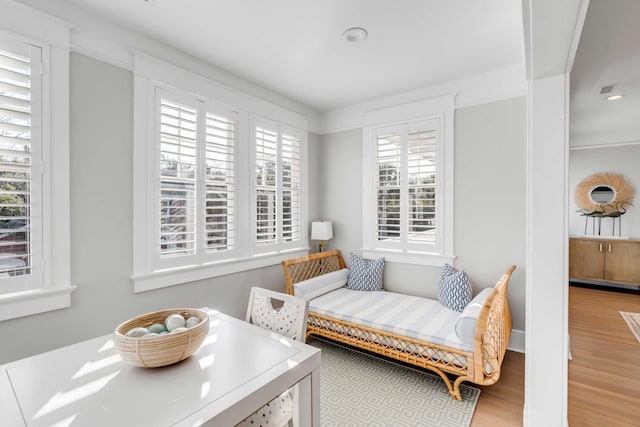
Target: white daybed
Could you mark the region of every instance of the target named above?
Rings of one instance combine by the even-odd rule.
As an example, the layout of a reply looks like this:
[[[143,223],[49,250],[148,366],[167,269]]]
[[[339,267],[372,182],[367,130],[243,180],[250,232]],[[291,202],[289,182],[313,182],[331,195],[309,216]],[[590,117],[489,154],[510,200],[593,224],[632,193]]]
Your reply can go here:
[[[509,340],[512,326],[507,297],[508,282],[515,266],[511,266],[493,288],[485,289],[472,300],[462,313],[449,309],[436,300],[390,292],[372,292],[352,290],[344,287],[349,273],[339,251],[333,250],[281,262],[285,272],[287,293],[301,296],[309,300],[309,310],[307,336],[314,334],[434,371],[443,379],[454,399],[461,400],[459,387],[463,380],[483,386],[495,383],[500,378],[501,366]],[[452,381],[447,374],[457,377]]]

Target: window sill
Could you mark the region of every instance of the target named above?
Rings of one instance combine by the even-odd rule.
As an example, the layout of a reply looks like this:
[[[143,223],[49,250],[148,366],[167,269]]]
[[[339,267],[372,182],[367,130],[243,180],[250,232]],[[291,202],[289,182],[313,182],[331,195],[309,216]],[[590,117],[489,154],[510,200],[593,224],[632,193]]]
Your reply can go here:
[[[152,273],[135,275],[130,278],[134,284],[134,293],[138,293],[205,279],[215,277],[226,275],[279,264],[283,260],[306,255],[308,254],[310,248],[302,248],[254,256],[250,258],[221,261],[199,266],[190,266],[167,270],[157,271]]]
[[[76,288],[76,286],[66,286],[61,288],[49,289],[43,289],[10,294],[4,296],[0,296],[0,321],[2,321],[65,308],[70,307],[71,303],[71,294]]]
[[[454,255],[444,255],[432,253],[410,252],[405,252],[382,249],[362,249],[362,256],[368,259],[372,259],[384,257],[385,261],[426,266],[441,267],[446,263],[453,265],[455,257]]]

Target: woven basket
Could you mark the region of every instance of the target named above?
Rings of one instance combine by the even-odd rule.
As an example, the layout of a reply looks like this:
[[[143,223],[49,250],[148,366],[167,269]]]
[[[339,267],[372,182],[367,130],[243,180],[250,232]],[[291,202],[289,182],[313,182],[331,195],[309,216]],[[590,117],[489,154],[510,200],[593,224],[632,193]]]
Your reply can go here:
[[[137,316],[119,325],[115,330],[113,334],[115,345],[121,357],[125,361],[141,367],[152,368],[170,365],[186,359],[200,347],[209,330],[209,318],[207,313],[201,310],[180,308],[152,312]],[[201,322],[186,330],[153,337],[128,337],[125,333],[136,327],[148,327],[155,323],[164,323],[167,316],[174,313],[181,314],[185,319],[194,316],[200,318]]]

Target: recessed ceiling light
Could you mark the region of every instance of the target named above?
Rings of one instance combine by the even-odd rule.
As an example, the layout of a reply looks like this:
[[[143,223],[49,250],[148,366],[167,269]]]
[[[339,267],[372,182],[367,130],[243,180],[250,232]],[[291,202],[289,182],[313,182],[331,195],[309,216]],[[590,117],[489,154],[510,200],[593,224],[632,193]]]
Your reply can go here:
[[[606,100],[610,101],[622,99],[624,95],[612,95],[607,97],[606,96]]]
[[[367,31],[363,28],[359,27],[348,28],[343,34],[343,37],[349,42],[355,43],[360,42],[366,39],[368,35]]]

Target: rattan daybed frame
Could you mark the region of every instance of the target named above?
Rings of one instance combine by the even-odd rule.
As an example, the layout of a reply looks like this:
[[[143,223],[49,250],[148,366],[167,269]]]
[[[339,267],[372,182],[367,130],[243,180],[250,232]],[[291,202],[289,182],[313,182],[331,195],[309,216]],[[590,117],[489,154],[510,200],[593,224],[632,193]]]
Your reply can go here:
[[[500,378],[501,366],[511,334],[512,322],[507,299],[508,282],[516,266],[511,266],[496,284],[495,289],[487,299],[478,316],[472,352],[443,346],[355,324],[350,322],[309,312],[307,331],[307,338],[313,334],[324,337],[436,372],[443,379],[449,390],[453,399],[461,401],[460,384],[465,381],[484,386],[493,384]],[[338,250],[324,252],[283,261],[287,293],[293,295],[294,291],[293,285],[308,279],[345,268],[344,260]],[[453,382],[446,373],[457,377]]]

